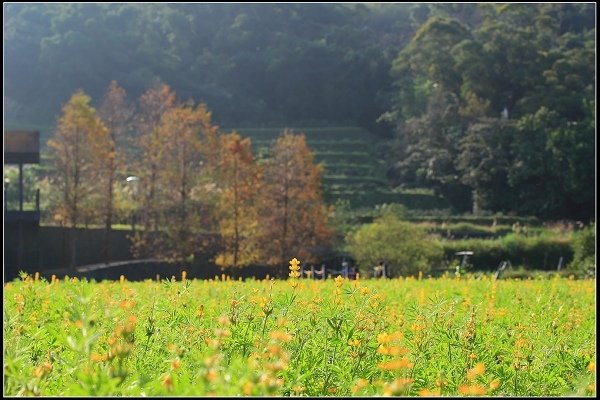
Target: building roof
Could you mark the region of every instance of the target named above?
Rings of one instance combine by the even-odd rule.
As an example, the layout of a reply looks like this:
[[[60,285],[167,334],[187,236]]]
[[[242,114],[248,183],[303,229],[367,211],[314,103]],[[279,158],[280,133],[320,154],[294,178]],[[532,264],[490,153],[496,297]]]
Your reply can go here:
[[[39,131],[4,131],[3,135],[4,143],[4,164],[21,164],[39,163],[40,161]]]

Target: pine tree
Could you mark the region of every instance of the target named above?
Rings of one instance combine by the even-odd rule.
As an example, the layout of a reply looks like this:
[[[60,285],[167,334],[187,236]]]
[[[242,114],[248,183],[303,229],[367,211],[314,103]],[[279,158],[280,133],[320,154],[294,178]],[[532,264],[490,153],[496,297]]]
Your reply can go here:
[[[101,214],[105,227],[103,252],[106,264],[111,261],[110,233],[112,228],[113,219],[115,212],[115,188],[118,170],[124,165],[122,145],[127,134],[133,113],[131,107],[127,104],[125,91],[113,80],[107,89],[98,111],[100,117],[107,128],[109,134],[107,142],[108,147],[103,150],[98,167],[101,172],[99,176],[103,189],[103,204],[101,208]]]
[[[95,109],[90,105],[91,99],[80,89],[70,99],[63,107],[54,136],[48,143],[56,173],[52,183],[54,188],[62,193],[62,198],[55,212],[55,218],[66,224],[70,227],[70,257],[67,265],[72,269],[76,266],[76,228],[85,216],[91,215],[97,204],[98,182],[98,170],[93,166],[98,165],[108,147],[108,131],[97,114]]]
[[[259,170],[252,155],[251,142],[249,138],[242,139],[235,131],[231,133],[221,136],[221,147],[218,180],[221,191],[219,196],[216,215],[219,221],[219,230],[223,250],[216,256],[216,264],[222,267],[240,267],[258,261],[257,234],[258,223],[257,218],[257,195],[260,189],[259,182]]]
[[[164,141],[160,134],[159,127],[161,119],[165,113],[176,105],[176,95],[167,84],[157,84],[142,95],[139,100],[139,108],[134,120],[138,135],[136,140],[139,154],[132,167],[139,179],[139,194],[140,198],[139,213],[143,227],[141,232],[136,232],[133,239],[133,253],[137,256],[148,255],[148,251],[151,247],[150,238],[158,229],[158,220],[159,198],[157,193],[159,189],[158,180],[159,170],[163,167],[161,164]]]
[[[286,130],[273,144],[271,150],[271,157],[264,165],[263,188],[260,192],[260,209],[259,213],[260,227],[260,245],[264,263],[281,267],[283,274],[287,261],[293,256],[307,262],[315,261],[320,248],[326,245],[331,235],[331,231],[327,225],[327,210],[322,197],[320,177],[322,168],[314,164],[313,157],[303,134],[296,135]]]

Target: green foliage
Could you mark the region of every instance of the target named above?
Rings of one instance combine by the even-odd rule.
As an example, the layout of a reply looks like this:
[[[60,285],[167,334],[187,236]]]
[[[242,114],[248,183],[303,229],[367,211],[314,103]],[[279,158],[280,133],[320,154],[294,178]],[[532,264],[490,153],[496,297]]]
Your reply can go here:
[[[394,151],[388,153],[390,176],[397,184],[431,187],[446,197],[456,211],[463,212],[473,208],[474,212],[489,211],[509,211],[549,218],[589,219],[594,215],[593,192],[594,182],[592,116],[589,106],[594,103],[593,50],[595,46],[595,28],[588,15],[591,10],[587,5],[554,4],[550,5],[508,4],[464,7],[481,12],[470,14],[471,20],[481,17],[480,23],[461,24],[460,13],[450,7],[433,8],[438,13],[431,13],[407,46],[401,50],[393,63],[392,71],[395,81],[392,107],[384,116],[395,125],[397,134],[393,146]]]
[[[469,260],[475,270],[496,270],[502,261],[509,260],[514,267],[521,266],[527,269],[536,270],[556,270],[561,256],[563,260],[562,266],[569,264],[573,257],[573,252],[569,238],[543,235],[527,237],[521,234],[510,234],[498,239],[478,239],[447,241],[442,242],[443,249],[445,257],[449,264],[454,264],[457,259],[455,253],[461,251],[473,251],[474,253]]]
[[[590,270],[595,271],[596,267],[596,243],[595,224],[590,224],[590,225],[574,233],[572,238],[573,260],[569,265],[569,269],[575,271],[586,271]]]
[[[445,222],[440,224],[436,224],[429,222],[420,223],[429,233],[435,234],[441,237],[452,239],[483,238],[491,238],[504,236],[513,232],[512,226],[506,225],[484,226],[466,222],[449,223]]]
[[[19,170],[17,166],[11,165],[5,165],[3,170],[4,184],[4,199],[5,209],[14,211],[19,209]],[[23,210],[36,210],[36,191],[39,186],[36,181],[39,173],[39,165],[23,165]]]
[[[250,122],[331,121],[372,125],[382,110],[383,99],[377,100],[377,93],[389,84],[388,72],[390,60],[398,45],[414,32],[415,27],[401,22],[408,19],[409,11],[405,5],[384,6],[385,11],[365,7],[357,9],[340,4],[143,4],[13,4],[6,8],[7,77],[7,97],[10,101],[11,116],[24,120],[40,120],[49,123],[73,90],[81,88],[96,97],[112,79],[116,80],[136,97],[156,79],[161,79],[173,87],[183,97],[207,102],[219,117],[228,122]]]
[[[440,215],[421,215],[411,212],[411,215],[406,218],[412,222],[430,222],[438,224],[446,223],[451,224],[468,223],[468,224],[492,226],[496,224],[501,225],[508,225],[519,224],[525,226],[539,226],[541,221],[537,217],[529,216],[512,216],[499,214],[486,216],[468,214],[460,215],[452,215],[448,212],[442,212],[445,210],[441,210]]]
[[[462,181],[474,189],[477,194],[477,208],[484,210],[507,211],[514,208],[512,193],[506,190],[508,183],[508,172],[511,165],[510,147],[514,137],[514,122],[496,119],[484,119],[470,125],[466,134],[460,144],[461,152],[456,163],[462,176]]]
[[[174,279],[131,283],[126,280],[95,282],[71,279],[49,281],[26,276],[5,284],[3,321],[4,347],[4,372],[3,389],[6,396],[268,396],[416,396],[427,391],[452,398],[478,388],[480,395],[558,397],[594,395],[596,342],[595,337],[595,280],[575,281],[554,277],[550,280],[494,280],[487,277],[342,281],[301,281],[297,289],[291,289],[287,281],[227,280],[195,281]]]
[[[400,220],[394,210],[390,210],[371,223],[362,226],[346,238],[348,250],[357,261],[359,265],[368,268],[377,264],[379,260],[384,260],[388,265],[393,276],[399,276],[416,275],[419,271],[428,272],[431,267],[439,264],[442,257],[441,247],[437,241],[430,237],[420,228],[407,222]]]

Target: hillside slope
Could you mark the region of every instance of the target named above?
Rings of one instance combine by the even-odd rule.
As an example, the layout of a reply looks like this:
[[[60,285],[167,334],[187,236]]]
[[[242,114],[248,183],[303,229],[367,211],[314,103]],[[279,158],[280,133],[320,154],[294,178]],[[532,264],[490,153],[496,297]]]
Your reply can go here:
[[[330,204],[339,199],[347,199],[353,208],[364,207],[371,207],[378,204],[389,203],[400,203],[411,209],[441,209],[450,207],[443,199],[434,196],[431,192],[423,190],[415,191],[400,191],[392,188],[385,177],[385,162],[379,155],[378,147],[384,144],[377,136],[362,128],[350,126],[346,127],[314,127],[310,128],[288,127],[294,133],[304,133],[309,147],[313,150],[316,162],[324,166],[323,180],[325,200]],[[242,135],[251,138],[256,154],[261,154],[267,151],[272,141],[278,137],[285,128],[241,128],[235,130]]]

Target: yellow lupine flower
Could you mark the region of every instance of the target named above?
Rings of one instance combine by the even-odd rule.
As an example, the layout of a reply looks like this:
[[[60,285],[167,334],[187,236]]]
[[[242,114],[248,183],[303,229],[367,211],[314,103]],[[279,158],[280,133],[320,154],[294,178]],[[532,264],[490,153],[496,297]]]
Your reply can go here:
[[[388,333],[384,332],[380,334],[378,334],[377,339],[378,343],[383,344],[389,343],[391,341],[391,337]]]
[[[36,377],[41,378],[45,376],[51,372],[53,368],[53,365],[49,362],[44,362],[41,366],[37,367],[32,374]]]
[[[419,396],[424,397],[438,397],[442,394],[441,393],[439,389],[428,390],[430,389],[423,389],[418,392]]]
[[[595,371],[595,364],[594,362],[590,362],[587,368],[588,371],[594,373]]]
[[[352,386],[351,390],[352,394],[356,394],[359,390],[367,386],[368,385],[368,381],[367,380],[363,378],[359,378],[355,385],[353,386]]]
[[[302,386],[297,385],[297,386],[292,387],[292,391],[297,392],[295,393],[300,393],[304,392],[305,388]]]
[[[199,305],[196,311],[196,316],[200,318],[204,315],[204,305],[200,304],[202,305]]]
[[[410,362],[407,358],[401,358],[403,359],[398,359],[380,363],[376,366],[381,369],[386,370],[396,370],[406,368],[411,368],[414,364]]]
[[[485,365],[482,363],[477,363],[474,367],[467,372],[467,378],[468,380],[472,380],[474,379],[485,372]]]
[[[594,394],[596,391],[596,387],[595,383],[591,383],[586,387],[586,391],[590,393],[590,394]]]
[[[288,342],[292,340],[292,335],[286,332],[282,331],[274,331],[270,333],[270,338],[274,340],[285,342]]]
[[[500,385],[500,380],[496,378],[497,379],[492,380],[489,385],[491,391],[496,390]]]
[[[409,386],[414,380],[410,378],[398,378],[390,383],[385,385],[384,390],[384,396],[396,396],[402,394],[407,390]]]
[[[246,382],[243,386],[243,392],[245,396],[249,396],[252,392],[253,384],[250,382]]]
[[[405,355],[410,351],[407,348],[398,346],[392,346],[388,348],[388,350],[387,354],[394,356]]]
[[[94,362],[102,362],[107,360],[108,359],[108,355],[103,355],[96,353],[92,353],[90,359]]]
[[[458,387],[458,391],[461,395],[468,396],[478,396],[486,394],[486,389],[483,387],[479,385],[461,385]]]
[[[292,278],[299,278],[300,276],[300,262],[298,259],[294,258],[290,261],[290,265],[289,268],[291,272],[290,272],[289,276]]]
[[[206,374],[206,379],[211,382],[215,381],[217,379],[218,375],[215,369],[212,368],[208,370]]]

